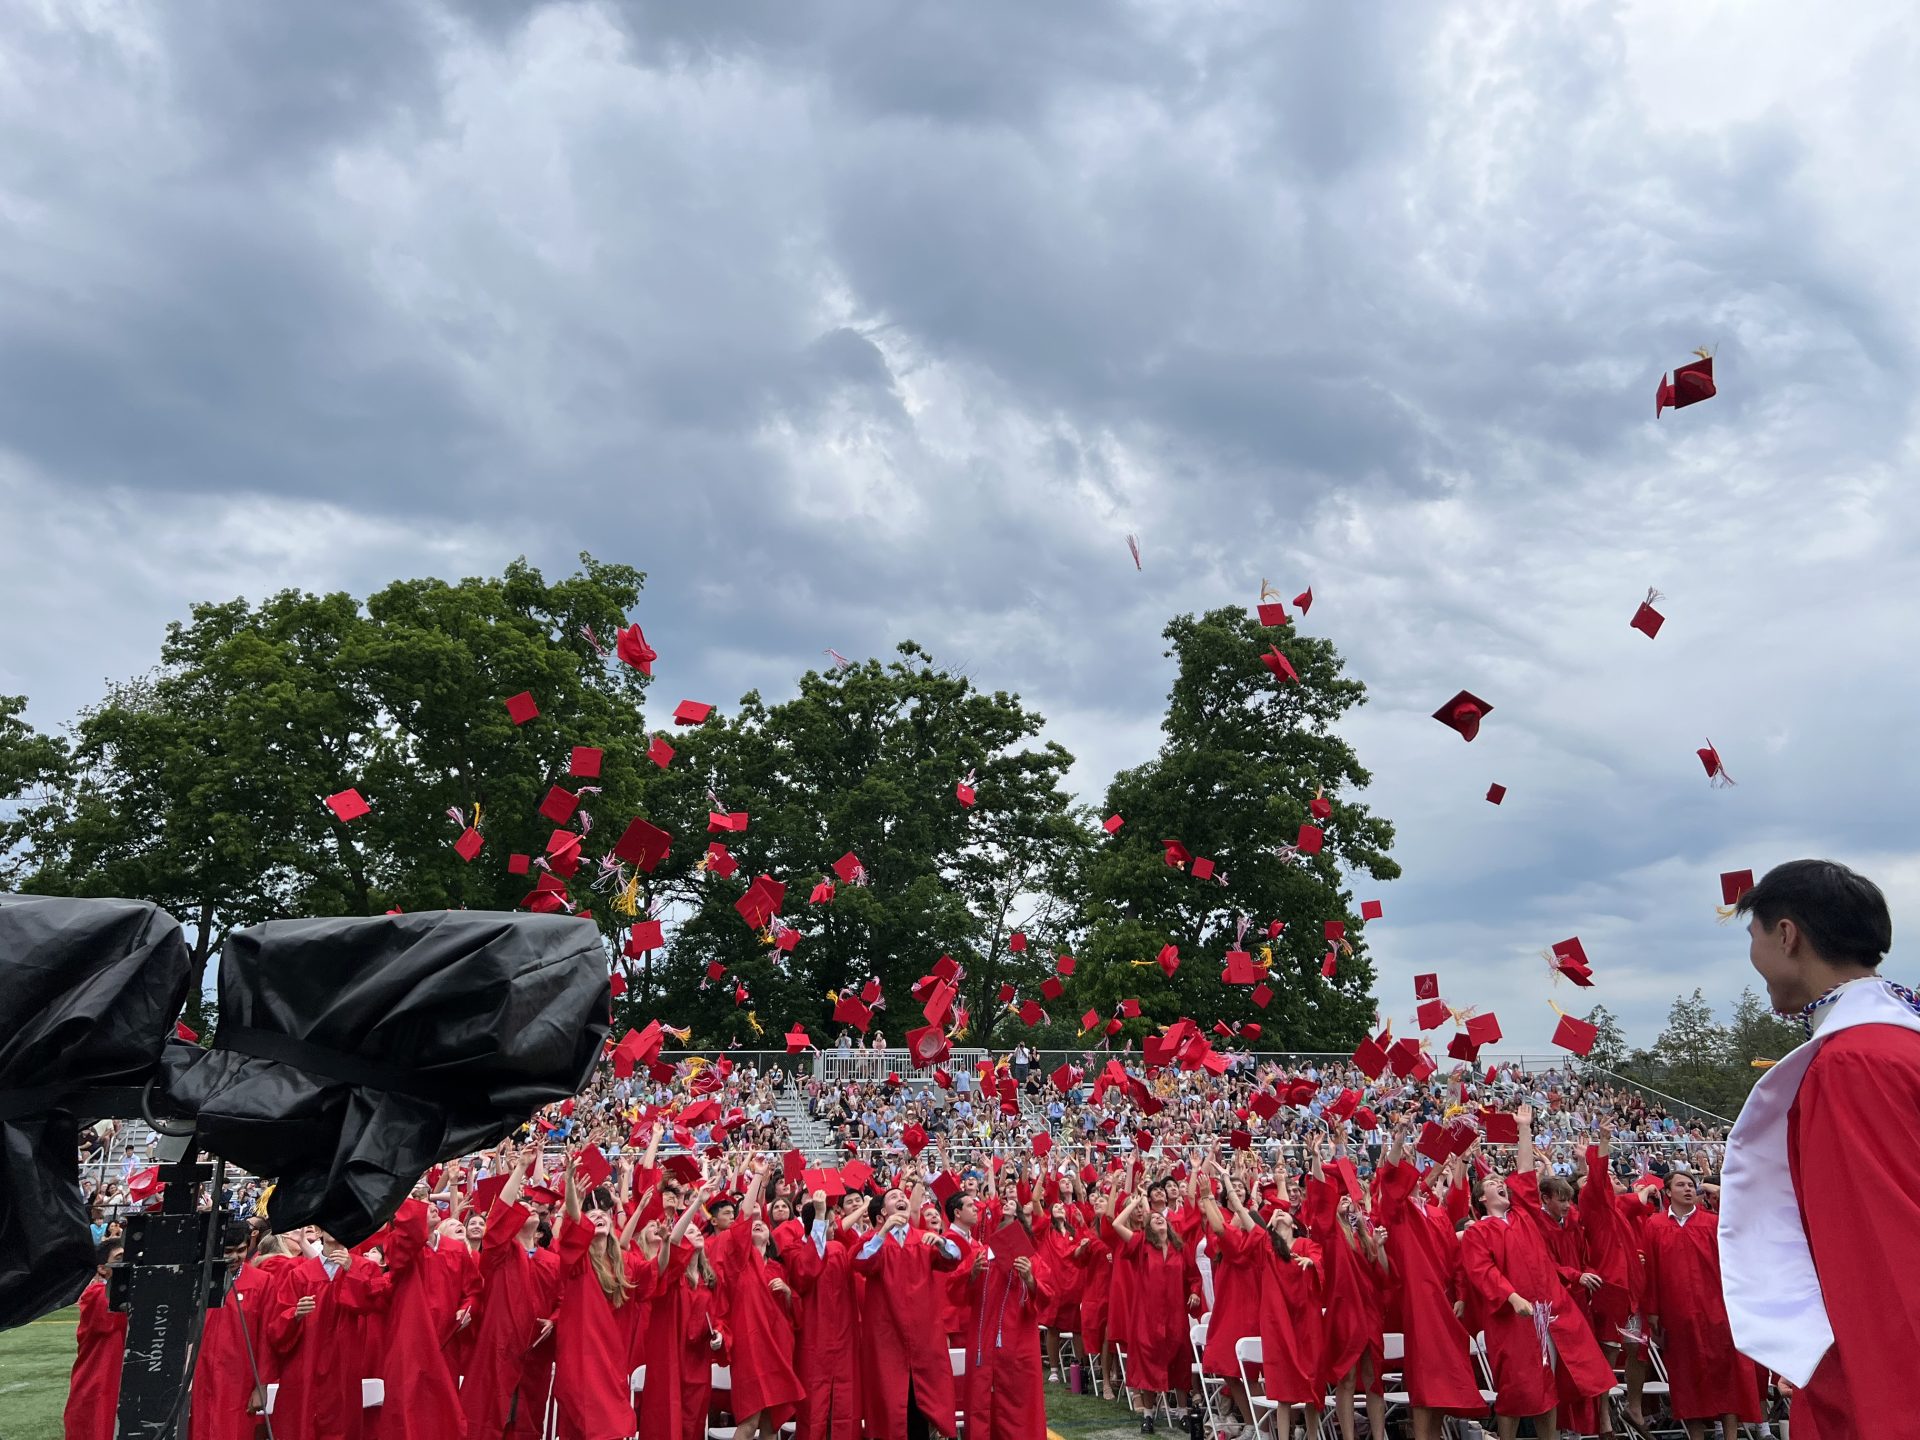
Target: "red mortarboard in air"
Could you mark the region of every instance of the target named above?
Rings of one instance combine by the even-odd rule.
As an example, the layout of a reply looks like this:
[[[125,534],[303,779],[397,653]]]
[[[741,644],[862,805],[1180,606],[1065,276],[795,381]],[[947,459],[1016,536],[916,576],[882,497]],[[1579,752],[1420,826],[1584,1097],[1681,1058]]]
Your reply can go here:
[[[1518,1121],[1513,1115],[1494,1109],[1483,1107],[1478,1112],[1478,1117],[1486,1142],[1498,1144],[1516,1144],[1518,1140]]]
[[[843,994],[836,1002],[831,1016],[835,1023],[850,1024],[864,1034],[870,1027],[872,1016],[870,1009],[856,997]]]
[[[611,998],[618,998],[626,992],[627,986],[624,976],[616,972],[611,975],[609,983],[610,994]]]
[[[589,1145],[575,1157],[573,1167],[581,1190],[589,1193],[603,1184],[611,1174],[611,1164],[598,1146]]]
[[[673,712],[673,719],[676,724],[684,726],[698,725],[704,723],[714,709],[710,703],[682,700]]]
[[[997,1003],[1005,1005],[1012,1002],[1017,991],[1011,982],[1002,982],[997,994]]]
[[[523,725],[540,714],[531,692],[524,692],[508,697],[503,702],[513,723],[517,726]]]
[[[1180,868],[1186,865],[1192,858],[1191,852],[1177,839],[1168,839],[1160,842],[1163,846],[1163,857],[1166,864],[1174,868]]]
[[[565,825],[571,818],[579,806],[578,796],[562,787],[554,786],[549,791],[539,807],[539,813],[557,825]]]
[[[1250,954],[1242,950],[1232,950],[1226,953],[1226,968],[1222,976],[1222,983],[1230,985],[1253,985],[1259,983],[1263,977],[1261,971],[1254,965]]]
[[[1507,787],[1498,783],[1492,783],[1489,787],[1485,797],[1488,803],[1498,805],[1502,803],[1507,792]]]
[[[662,923],[656,919],[637,920],[631,928],[625,950],[631,956],[637,956],[651,950],[661,948],[664,944]]]
[[[616,858],[638,865],[641,870],[650,874],[669,853],[672,836],[640,817],[634,817],[612,850]]]
[[[516,852],[510,855],[507,868],[509,873],[515,875],[524,875],[530,872],[531,864],[531,858],[528,854]]]
[[[1709,738],[1707,745],[1695,751],[1711,783],[1717,788],[1734,785],[1734,781],[1726,771],[1718,752]]]
[[[1171,943],[1162,947],[1155,961],[1169,978],[1177,971],[1180,963],[1180,958],[1177,947]]]
[[[823,880],[815,885],[812,889],[809,896],[809,903],[815,905],[832,902],[835,897],[836,889],[832,882]]]
[[[1333,808],[1332,803],[1323,796],[1317,796],[1309,802],[1309,813],[1317,820],[1325,820],[1331,816]]]
[[[454,843],[455,850],[466,862],[471,863],[483,847],[484,837],[475,829],[467,827]]]
[[[1470,1035],[1464,1031],[1455,1034],[1450,1038],[1447,1048],[1449,1057],[1471,1064],[1477,1061],[1479,1046],[1474,1043]]]
[[[1030,1027],[1036,1026],[1044,1022],[1047,1018],[1044,1010],[1038,1002],[1029,1000],[1021,1002],[1018,1013],[1023,1023]]]
[[[1288,625],[1291,622],[1283,604],[1263,602],[1257,605],[1258,620],[1263,627],[1276,628]]]
[[[1271,1119],[1281,1107],[1281,1099],[1264,1089],[1255,1091],[1249,1098],[1248,1103],[1250,1109],[1264,1119]]]
[[[580,863],[581,835],[569,830],[562,829],[551,832],[547,848],[548,868],[556,875],[570,877],[577,871]]]
[[[570,776],[577,778],[598,778],[601,774],[603,758],[603,750],[597,747],[575,746],[571,752],[569,771]]]
[[[1141,1012],[1140,1001],[1136,998],[1129,997],[1121,1000],[1119,1006],[1120,1013],[1127,1018],[1137,1018]]]
[[[696,1158],[687,1154],[677,1154],[666,1157],[662,1162],[662,1167],[682,1183],[688,1185],[697,1185],[701,1179],[700,1165]]]
[[[840,1168],[841,1179],[848,1192],[864,1191],[873,1178],[873,1170],[869,1165],[856,1159],[848,1162]]]
[[[1664,623],[1664,616],[1653,607],[1653,602],[1662,598],[1656,590],[1649,589],[1645,600],[1639,605],[1630,622],[1630,627],[1640,631],[1650,638],[1655,638]]]
[[[1344,1088],[1326,1108],[1327,1113],[1337,1119],[1351,1117],[1362,1098],[1361,1092],[1351,1088]]]
[[[951,1045],[943,1032],[936,1024],[911,1029],[906,1036],[907,1045],[915,1068],[925,1068],[945,1060],[951,1053]]]
[[[1314,598],[1310,587],[1294,598],[1294,606],[1304,615],[1309,612]]]
[[[709,961],[706,967],[706,976],[709,981],[717,982],[725,976],[726,966],[718,961]]]
[[[1240,1150],[1250,1150],[1252,1145],[1252,1138],[1249,1131],[1242,1129],[1232,1129],[1229,1134],[1229,1144],[1231,1149]]]
[[[1364,1130],[1371,1130],[1379,1128],[1379,1120],[1376,1114],[1368,1107],[1360,1106],[1354,1110],[1352,1118],[1354,1122]]]
[[[1269,922],[1266,932],[1268,939],[1279,938],[1285,927],[1285,921],[1276,919]]]
[[[1251,992],[1249,998],[1256,1007],[1264,1009],[1270,1002],[1273,992],[1264,982],[1255,986]]]
[[[1288,1081],[1285,1090],[1285,1101],[1299,1109],[1310,1106],[1318,1091],[1317,1083],[1308,1077],[1298,1077]]]
[[[1551,948],[1553,956],[1563,966],[1570,964],[1590,969],[1590,963],[1577,936],[1555,943]]]
[[[1443,1127],[1432,1121],[1428,1121],[1423,1126],[1415,1148],[1422,1154],[1439,1164],[1451,1158],[1452,1148],[1449,1136]]]
[[[1468,742],[1477,736],[1481,721],[1494,707],[1464,689],[1443,705],[1432,717],[1458,732]]]
[[[748,829],[749,817],[748,812],[709,812],[709,833],[743,833]]]
[[[735,909],[752,929],[759,930],[769,925],[774,916],[778,914],[784,899],[784,885],[763,874],[752,880],[746,893],[735,904]]]
[[[616,654],[622,662],[648,676],[652,675],[651,664],[658,658],[657,653],[647,644],[640,626],[636,623],[615,631]]]
[[[1056,972],[1064,977],[1070,977],[1074,974],[1077,963],[1074,956],[1064,954],[1056,956]]]
[[[1110,816],[1103,823],[1103,827],[1109,835],[1115,833],[1125,823],[1123,818],[1117,813]]]
[[[1285,682],[1298,682],[1299,676],[1289,659],[1275,647],[1261,657],[1263,663],[1272,673],[1276,679]]]
[[[1571,1015],[1562,1014],[1552,1038],[1553,1044],[1581,1056],[1589,1055],[1597,1040],[1598,1031],[1596,1026]]]
[[[1299,829],[1295,847],[1301,854],[1316,854],[1321,852],[1324,842],[1324,834],[1319,827],[1309,824],[1302,824]]]
[[[1355,1066],[1370,1079],[1377,1080],[1386,1071],[1388,1064],[1387,1054],[1372,1037],[1361,1040],[1351,1057]]]
[[[491,1208],[494,1202],[507,1183],[509,1176],[502,1174],[488,1176],[475,1184],[471,1196],[471,1205],[474,1213],[485,1215]]]
[[[182,1021],[176,1021],[175,1038],[190,1044],[199,1042],[199,1035]]]
[[[1702,358],[1679,367],[1674,371],[1670,381],[1664,374],[1656,393],[1656,418],[1660,416],[1665,408],[1683,408],[1711,397],[1717,393],[1713,375],[1713,361],[1711,355],[1696,351]]]
[[[1008,947],[1012,953],[1023,953],[1027,948],[1027,938],[1023,931],[1013,931],[1009,938]]]
[[[1363,921],[1379,920],[1383,915],[1383,907],[1382,902],[1375,900],[1361,902],[1360,913]]]
[[[369,812],[370,808],[357,789],[349,788],[327,797],[324,802],[340,822],[348,822]]]
[[[1320,972],[1323,979],[1333,980],[1337,973],[1337,951],[1330,949],[1323,958]]]
[[[879,1006],[882,998],[882,988],[878,979],[870,979],[863,985],[860,995],[861,1002],[871,1007]]]
[[[706,867],[709,872],[723,878],[728,878],[737,872],[738,863],[724,844],[716,841],[709,844],[706,857]]]
[[[1403,1037],[1392,1044],[1387,1050],[1389,1066],[1397,1076],[1404,1078],[1411,1076],[1418,1067],[1423,1053],[1418,1042],[1410,1037]]]
[[[669,742],[662,736],[654,736],[647,749],[648,758],[660,768],[669,766],[676,752]]]
[[[1415,999],[1425,1001],[1439,999],[1439,986],[1437,972],[1427,974],[1419,974],[1414,977]]]
[[[1336,942],[1345,938],[1346,928],[1344,921],[1328,920],[1323,923],[1323,934],[1325,939]]]
[[[863,867],[855,852],[849,850],[833,863],[833,869],[843,883],[853,884]]]
[[[1081,1077],[1081,1072],[1071,1064],[1063,1064],[1051,1072],[1050,1079],[1054,1086],[1064,1093],[1069,1092],[1077,1085]]]
[[[1196,857],[1190,868],[1190,873],[1193,878],[1204,881],[1213,877],[1215,870],[1215,863],[1212,859],[1204,857]]]
[[[1424,1002],[1417,1009],[1416,1018],[1418,1026],[1423,1031],[1437,1028],[1446,1022],[1450,1013],[1444,1001],[1436,999]]]
[[[901,1137],[901,1143],[910,1156],[917,1158],[929,1143],[929,1136],[925,1129],[917,1124],[910,1124],[904,1128]]]
[[[955,792],[956,799],[961,806],[967,808],[972,808],[976,802],[976,793],[974,788],[963,780],[956,783]]]
[[[1059,999],[1064,992],[1064,986],[1060,979],[1054,976],[1048,976],[1042,981],[1040,989],[1043,996],[1049,1001]]]
[[[1496,1015],[1490,1013],[1472,1016],[1466,1020],[1465,1033],[1476,1047],[1497,1043],[1502,1039],[1502,1033]]]
[[[953,1084],[953,1076],[943,1068],[936,1068],[932,1077],[935,1084],[944,1090],[951,1089]]]
[[[1746,892],[1755,887],[1754,872],[1750,869],[1723,873],[1720,880],[1724,905],[1731,906],[1737,905]]]
[[[774,938],[775,947],[783,953],[790,953],[796,948],[802,937],[798,930],[783,925],[776,928]]]

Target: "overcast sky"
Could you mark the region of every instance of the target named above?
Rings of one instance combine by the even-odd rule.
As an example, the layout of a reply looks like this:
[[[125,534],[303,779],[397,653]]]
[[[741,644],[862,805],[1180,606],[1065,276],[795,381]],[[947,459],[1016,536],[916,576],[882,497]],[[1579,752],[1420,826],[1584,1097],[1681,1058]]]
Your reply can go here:
[[[0,16],[0,677],[47,728],[154,658],[163,627],[195,601],[295,587],[365,591],[399,575],[494,573],[518,553],[561,573],[582,547],[649,572],[642,612],[666,700],[780,693],[826,649],[881,655],[905,635],[1044,711],[1086,798],[1153,751],[1170,673],[1159,632],[1168,615],[1314,587],[1308,630],[1335,638],[1372,701],[1348,726],[1405,866],[1370,934],[1388,1014],[1412,1012],[1412,972],[1438,968],[1448,999],[1498,1010],[1510,1042],[1539,1048],[1553,1025],[1542,948],[1581,935],[1600,987],[1555,998],[1612,1006],[1644,1043],[1683,987],[1728,1002],[1748,980],[1743,935],[1714,921],[1718,873],[1810,854],[1847,859],[1888,886],[1901,936],[1920,903],[1912,637],[1916,590],[1914,178],[1920,19],[1907,0],[1444,4],[790,0],[600,4],[40,0]],[[1697,344],[1716,348],[1717,398],[1655,420],[1655,384]],[[1426,717],[1463,685],[1497,707],[1471,747]],[[1651,643],[1626,625],[1647,586],[1660,587],[1669,624]],[[1711,790],[1693,751],[1712,737],[1738,786]]]

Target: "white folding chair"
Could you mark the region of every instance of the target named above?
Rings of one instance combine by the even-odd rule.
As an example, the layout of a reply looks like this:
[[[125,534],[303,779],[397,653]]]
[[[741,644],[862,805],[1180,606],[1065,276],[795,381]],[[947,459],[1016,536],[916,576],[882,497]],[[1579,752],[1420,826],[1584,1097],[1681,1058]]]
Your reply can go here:
[[[1228,1418],[1219,1401],[1227,1383],[1224,1377],[1209,1375],[1203,1368],[1203,1354],[1207,1344],[1210,1327],[1210,1317],[1204,1317],[1189,1324],[1189,1334],[1193,1368],[1200,1381],[1202,1405],[1209,1432],[1217,1434],[1221,1423]]]
[[[956,1379],[966,1374],[967,1362],[967,1350],[963,1347],[958,1348],[948,1347],[951,1372]],[[965,1412],[957,1406],[955,1412],[957,1431],[963,1434],[965,1429]]]
[[[1269,1440],[1270,1425],[1272,1440],[1291,1440],[1290,1408],[1266,1397],[1263,1377],[1257,1380],[1252,1375],[1249,1367],[1262,1365],[1264,1358],[1263,1341],[1257,1334],[1239,1338],[1235,1344],[1236,1363],[1247,1399],[1255,1440]]]
[[[1479,1386],[1484,1401],[1490,1412],[1497,1397],[1497,1392],[1486,1348],[1485,1335],[1483,1331],[1475,1333],[1470,1342],[1470,1348],[1479,1380]]]
[[[633,1369],[630,1376],[630,1393],[637,1395],[643,1392],[645,1387],[647,1368],[644,1364]]]
[[[711,1388],[714,1393],[726,1392],[729,1398],[726,1406],[721,1406],[721,1413],[729,1422],[724,1425],[709,1425],[705,1432],[709,1440],[731,1440],[737,1427],[733,1422],[734,1418],[730,1410],[731,1380],[730,1367],[713,1364],[710,1373]]]
[[[1403,1332],[1385,1332],[1382,1337],[1381,1376],[1386,1415],[1390,1421],[1396,1411],[1410,1411],[1412,1398],[1405,1388],[1405,1341]],[[1399,1388],[1387,1389],[1385,1379],[1386,1374],[1392,1374],[1399,1383]]]

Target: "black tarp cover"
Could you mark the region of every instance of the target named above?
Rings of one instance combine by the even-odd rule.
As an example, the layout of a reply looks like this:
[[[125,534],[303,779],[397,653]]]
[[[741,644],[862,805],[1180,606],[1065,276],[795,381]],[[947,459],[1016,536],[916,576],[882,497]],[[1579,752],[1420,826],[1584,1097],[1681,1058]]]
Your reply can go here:
[[[198,1116],[199,1141],[206,1149],[277,1183],[267,1212],[276,1231],[315,1223],[346,1243],[359,1243],[383,1224],[429,1166],[502,1140],[541,1107],[583,1089],[608,1035],[609,973],[597,926],[566,915],[446,911],[365,918],[278,921],[235,932],[224,943],[219,970],[220,1019],[210,1052],[176,1044],[167,1050],[172,1105]]]
[[[151,903],[117,899],[76,899],[0,894],[0,1330],[20,1324],[73,1302],[94,1272],[94,1249],[79,1184],[76,1116],[59,1094],[76,1088],[141,1085],[151,1077],[193,983],[191,956],[176,920]]]

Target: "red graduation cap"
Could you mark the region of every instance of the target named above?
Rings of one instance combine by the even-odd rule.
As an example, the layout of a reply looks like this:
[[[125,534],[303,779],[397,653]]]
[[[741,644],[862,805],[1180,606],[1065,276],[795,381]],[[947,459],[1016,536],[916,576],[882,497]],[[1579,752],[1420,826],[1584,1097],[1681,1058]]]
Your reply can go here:
[[[832,869],[839,877],[842,883],[853,884],[863,867],[855,852],[849,850],[833,863]]]
[[[1215,863],[1212,859],[1204,857],[1195,858],[1189,870],[1193,878],[1204,881],[1213,877],[1215,870]]]
[[[598,1146],[589,1145],[576,1155],[572,1166],[582,1192],[590,1192],[603,1184],[611,1173],[612,1167],[606,1156]]]
[[[906,1038],[914,1069],[925,1068],[947,1059],[951,1053],[951,1045],[943,1031],[936,1025],[912,1028]]]
[[[809,903],[815,905],[832,902],[836,894],[836,888],[832,882],[823,880],[813,886],[809,896]]]
[[[1070,1092],[1078,1083],[1081,1078],[1081,1072],[1070,1064],[1063,1063],[1051,1073],[1050,1078],[1052,1084],[1062,1092]]]
[[[1437,1028],[1446,1022],[1450,1013],[1448,1008],[1443,1000],[1435,999],[1423,1003],[1418,1007],[1416,1016],[1418,1027],[1423,1031]]]
[[[1322,796],[1317,796],[1309,802],[1309,812],[1316,820],[1324,820],[1330,818],[1333,808],[1332,803]]]
[[[811,1042],[803,1024],[795,1023],[785,1036],[787,1055],[798,1055],[808,1048]]]
[[[849,1193],[864,1191],[872,1180],[874,1172],[865,1162],[856,1159],[848,1162],[840,1167],[840,1176]]]
[[[557,825],[565,825],[571,818],[579,806],[578,796],[562,787],[554,785],[549,791],[538,808],[540,814]]]
[[[1141,1012],[1140,1001],[1136,998],[1129,997],[1121,1000],[1119,1004],[1120,1013],[1127,1018],[1137,1018]]]
[[[976,802],[976,793],[974,788],[963,780],[956,783],[955,792],[956,799],[963,808],[972,808]]]
[[[1551,948],[1551,952],[1562,968],[1569,964],[1585,969],[1590,969],[1590,963],[1577,936],[1555,943]]]
[[[636,865],[644,872],[651,873],[670,852],[671,835],[640,817],[635,816],[611,851],[616,858]]]
[[[777,949],[784,953],[790,954],[798,945],[802,937],[798,930],[783,925],[775,928],[774,943]]]
[[[910,1124],[903,1129],[900,1142],[910,1155],[917,1158],[930,1142],[927,1131],[918,1124]]]
[[[1164,860],[1167,865],[1174,868],[1184,867],[1192,858],[1191,852],[1178,839],[1167,839],[1160,842],[1164,848]]]
[[[569,775],[576,778],[598,778],[601,774],[603,759],[603,750],[597,747],[576,746],[571,749]]]
[[[1347,1118],[1353,1116],[1362,1098],[1361,1092],[1351,1088],[1344,1088],[1326,1108],[1328,1113],[1337,1118]]]
[[[1552,1044],[1581,1056],[1589,1055],[1597,1040],[1598,1030],[1596,1026],[1571,1015],[1562,1014],[1552,1038]]]
[[[1049,1001],[1059,999],[1064,992],[1064,985],[1058,977],[1048,976],[1042,982],[1040,987],[1042,995]]]
[[[465,862],[471,863],[483,847],[484,837],[475,829],[468,827],[456,840],[453,847]]]
[[[1234,1129],[1229,1132],[1229,1144],[1231,1149],[1240,1150],[1250,1150],[1252,1145],[1252,1138],[1250,1132],[1244,1129]]]
[[[509,873],[515,875],[525,875],[530,872],[531,864],[531,857],[526,853],[514,852],[509,857],[507,868]]]
[[[997,1003],[1004,1005],[1012,1002],[1016,993],[1016,987],[1010,982],[1002,982],[997,993]]]
[[[1019,1016],[1023,1023],[1030,1027],[1038,1026],[1046,1020],[1046,1013],[1039,1003],[1031,1000],[1021,1002],[1019,1009]]]
[[[1497,805],[1502,803],[1507,792],[1507,787],[1497,783],[1492,783],[1485,795],[1486,802]]]
[[[1683,408],[1711,397],[1717,393],[1713,375],[1713,361],[1711,355],[1697,351],[1701,358],[1675,369],[1670,380],[1664,374],[1656,393],[1656,419],[1662,414],[1665,408]]]
[[[1346,926],[1343,921],[1330,920],[1323,922],[1323,933],[1325,940],[1337,942],[1345,938]]]
[[[738,863],[724,844],[716,841],[708,844],[706,858],[706,867],[709,872],[722,878],[729,878],[738,872]]]
[[[1268,985],[1262,983],[1255,986],[1251,992],[1249,998],[1256,1007],[1264,1009],[1270,1002],[1273,993]]]
[[[1502,1039],[1502,1032],[1495,1014],[1490,1013],[1471,1016],[1466,1020],[1465,1033],[1476,1047],[1497,1043]]]
[[[539,715],[538,707],[530,692],[523,691],[518,694],[508,697],[503,702],[513,723],[517,726],[522,725]]]
[[[1442,1163],[1449,1159],[1453,1152],[1450,1138],[1445,1128],[1432,1121],[1427,1121],[1423,1126],[1416,1144],[1417,1151],[1437,1163]]]
[[[1313,594],[1310,587],[1294,598],[1294,606],[1304,615],[1309,611],[1313,602]]]
[[[636,920],[631,928],[625,950],[628,955],[637,956],[662,947],[664,943],[662,922],[652,919]]]
[[[1263,1089],[1254,1091],[1249,1098],[1248,1107],[1263,1119],[1271,1119],[1281,1107],[1281,1100],[1269,1091]]]
[[[482,1179],[474,1185],[470,1199],[472,1211],[483,1216],[490,1210],[494,1202],[507,1183],[509,1177],[504,1174],[495,1174]]]
[[[860,998],[863,1003],[871,1007],[880,1007],[882,996],[882,988],[880,982],[876,979],[870,979],[864,984],[860,993]]]
[[[1735,783],[1727,772],[1717,750],[1709,739],[1706,745],[1696,752],[1711,783],[1718,789]]]
[[[616,972],[610,975],[609,985],[611,998],[617,998],[623,995],[628,987],[623,974]]]
[[[1755,886],[1754,872],[1750,869],[1722,873],[1720,879],[1724,906],[1735,906],[1746,893]]]
[[[615,635],[617,656],[620,661],[648,676],[652,675],[651,664],[658,658],[657,653],[647,644],[640,626],[636,623],[616,630]]]
[[[199,1035],[182,1021],[176,1021],[175,1032],[175,1038],[190,1044],[197,1043],[199,1039]]]
[[[1115,813],[1107,818],[1103,823],[1103,827],[1110,835],[1117,832],[1125,822],[1119,814]]]
[[[1463,690],[1435,711],[1433,718],[1453,729],[1469,742],[1476,737],[1482,720],[1493,708],[1490,704]]]
[[[1257,605],[1257,613],[1260,624],[1265,627],[1274,628],[1289,625],[1290,619],[1283,603],[1271,602],[1262,602]]]
[[[748,812],[709,812],[708,832],[743,833],[747,830],[749,822]]]
[[[1289,659],[1275,647],[1261,657],[1263,663],[1272,673],[1277,680],[1284,682],[1299,682],[1299,676]]]
[[[701,1170],[698,1160],[691,1155],[682,1153],[668,1156],[662,1162],[662,1168],[685,1185],[698,1185],[701,1179]]]
[[[1284,1094],[1286,1102],[1298,1108],[1305,1108],[1310,1106],[1318,1091],[1318,1085],[1311,1079],[1303,1076],[1287,1081]]]
[[[1226,955],[1226,968],[1222,976],[1222,983],[1230,985],[1252,985],[1260,982],[1263,973],[1253,964],[1250,953],[1242,950],[1231,950]]]
[[[370,811],[370,807],[356,788],[348,788],[325,798],[324,803],[340,822],[349,822]]]
[[[1316,854],[1321,852],[1324,842],[1324,834],[1320,828],[1311,824],[1303,823],[1299,829],[1295,847],[1301,854]]]
[[[1423,1053],[1418,1042],[1410,1037],[1403,1037],[1392,1044],[1387,1050],[1388,1064],[1396,1075],[1405,1078],[1412,1076],[1419,1066]]]
[[[656,736],[650,741],[647,752],[648,758],[657,766],[664,769],[669,766],[676,753],[671,744],[662,736]]]
[[[951,1012],[958,993],[957,985],[950,980],[939,980],[933,985],[923,1006],[923,1015],[928,1025],[940,1026],[945,1024]]]
[[[1024,932],[1016,930],[1009,935],[1008,948],[1013,953],[1024,953],[1027,948],[1027,938]]]
[[[863,1034],[869,1030],[872,1017],[871,1010],[856,997],[843,993],[835,1004],[831,1017],[835,1023],[852,1025]]]
[[[1653,602],[1661,597],[1657,591],[1650,589],[1645,600],[1640,603],[1630,622],[1630,627],[1640,631],[1649,638],[1655,638],[1664,623],[1664,616],[1653,607]]]
[[[1062,954],[1056,957],[1055,967],[1058,974],[1064,977],[1070,977],[1074,974],[1077,962],[1072,955]]]
[[[1165,975],[1171,978],[1178,968],[1180,963],[1180,958],[1177,947],[1172,944],[1165,944],[1157,955],[1156,963],[1163,971]]]
[[[752,881],[746,892],[734,907],[751,929],[758,930],[768,926],[783,904],[785,885],[762,873]]]
[[[1449,1057],[1471,1064],[1477,1061],[1479,1046],[1475,1044],[1470,1034],[1463,1031],[1453,1035],[1450,1039],[1447,1048]]]
[[[1427,974],[1417,974],[1414,978],[1415,995],[1417,1000],[1429,1001],[1439,999],[1439,988],[1437,972]]]
[[[1337,951],[1330,949],[1323,958],[1320,972],[1323,979],[1331,980],[1337,975]]]
[[[1388,1067],[1388,1055],[1377,1041],[1370,1037],[1362,1040],[1354,1051],[1351,1058],[1355,1066],[1370,1079],[1377,1080],[1383,1075]]]
[[[1508,1113],[1483,1106],[1478,1112],[1478,1118],[1485,1140],[1490,1143],[1501,1144],[1518,1144],[1518,1123],[1516,1117]]]
[[[704,723],[710,715],[714,707],[708,703],[689,700],[682,700],[673,712],[673,719],[676,724],[684,726],[698,725]]]
[[[935,1084],[944,1090],[951,1089],[953,1084],[953,1076],[943,1068],[936,1068],[932,1077]]]

